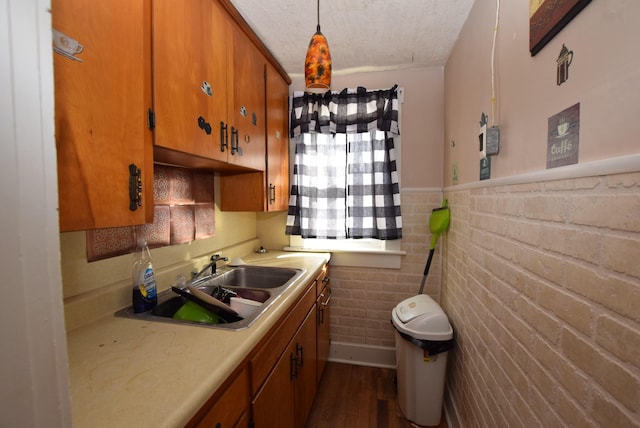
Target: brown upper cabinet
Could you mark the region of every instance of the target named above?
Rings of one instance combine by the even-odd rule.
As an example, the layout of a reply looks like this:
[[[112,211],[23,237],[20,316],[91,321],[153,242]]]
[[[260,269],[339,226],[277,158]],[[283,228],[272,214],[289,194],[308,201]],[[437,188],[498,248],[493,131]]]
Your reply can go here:
[[[288,150],[286,102],[290,80],[285,72],[228,0],[116,0],[96,3],[83,0],[52,0],[54,43],[58,44],[54,59],[55,114],[60,222],[61,231],[127,226],[153,222],[153,162],[158,162],[193,168],[215,170],[221,173],[226,192],[236,205],[230,210],[255,211],[286,209],[286,197],[277,196],[276,200],[285,204],[281,209],[268,203],[270,195],[288,192]],[[224,179],[231,174],[240,174],[251,183]]]
[[[288,210],[289,172],[288,104],[288,84],[271,64],[266,64],[266,172],[231,175],[221,177],[221,211],[261,211],[266,212]]]
[[[152,106],[151,97],[150,0],[115,0],[108,2],[88,2],[84,0],[53,0],[51,4],[54,35],[54,73],[55,125],[57,156],[60,231],[67,231],[141,224],[153,220],[153,159],[152,134],[147,125],[147,111]]]
[[[289,137],[288,133],[289,93],[289,85],[269,63],[267,67],[267,108],[269,112],[267,119],[267,202],[266,211],[272,211],[287,210],[289,201]]]
[[[253,42],[238,25],[220,2],[213,0],[197,0],[186,2],[178,2],[171,0],[153,0],[153,36],[155,139],[155,146],[260,171],[265,170],[265,86],[264,79],[266,59]],[[228,169],[220,164],[220,170]]]
[[[266,59],[239,26],[231,26],[233,52],[228,62],[233,65],[230,71],[231,78],[229,83],[231,88],[229,102],[229,122],[231,137],[230,142],[231,148],[229,162],[262,171],[266,168],[265,160],[266,144],[265,138],[266,122],[265,87],[265,75]]]
[[[228,98],[227,75],[228,22],[217,2],[210,0],[175,1],[171,0],[153,0],[153,84],[155,123],[155,145],[185,153],[226,162],[228,151],[221,151],[220,123],[228,123],[227,106]]]

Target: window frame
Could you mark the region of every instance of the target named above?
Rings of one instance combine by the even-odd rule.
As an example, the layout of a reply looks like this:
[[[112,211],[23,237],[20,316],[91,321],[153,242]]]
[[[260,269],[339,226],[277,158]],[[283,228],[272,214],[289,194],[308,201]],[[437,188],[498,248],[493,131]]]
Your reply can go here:
[[[371,267],[399,269],[401,258],[407,252],[402,250],[402,239],[392,240],[382,240],[370,238],[366,239],[324,239],[306,238],[296,235],[289,235],[289,246],[284,249],[288,251],[313,252],[332,252],[332,265],[342,266]],[[399,185],[402,190],[402,175],[401,158],[402,148],[401,135],[393,136]],[[404,91],[403,87],[398,87],[398,125],[402,130],[402,105],[404,101]],[[290,143],[290,159],[295,159],[295,145]],[[293,163],[290,162],[290,182],[293,182]],[[290,99],[289,106],[293,104]]]

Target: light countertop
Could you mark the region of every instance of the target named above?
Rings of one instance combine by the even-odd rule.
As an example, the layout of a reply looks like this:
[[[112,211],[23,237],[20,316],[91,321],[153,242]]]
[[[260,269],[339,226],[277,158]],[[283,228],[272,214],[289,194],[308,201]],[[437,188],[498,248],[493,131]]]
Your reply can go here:
[[[186,424],[275,323],[278,318],[299,298],[305,286],[317,276],[323,264],[329,260],[330,255],[326,253],[292,253],[271,251],[265,254],[251,254],[242,258],[247,264],[304,269],[304,274],[280,296],[278,300],[247,329],[236,331],[122,318],[110,314],[92,323],[69,332],[67,337],[73,419],[75,427],[122,427],[127,426],[172,427]]]

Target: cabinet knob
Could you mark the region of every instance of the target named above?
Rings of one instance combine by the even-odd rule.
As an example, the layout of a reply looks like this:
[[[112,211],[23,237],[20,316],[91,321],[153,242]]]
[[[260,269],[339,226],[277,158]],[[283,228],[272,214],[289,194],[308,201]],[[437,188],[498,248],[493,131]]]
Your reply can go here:
[[[197,120],[198,124],[198,127],[203,130],[204,130],[207,135],[210,135],[212,131],[211,125],[201,116],[199,116]]]

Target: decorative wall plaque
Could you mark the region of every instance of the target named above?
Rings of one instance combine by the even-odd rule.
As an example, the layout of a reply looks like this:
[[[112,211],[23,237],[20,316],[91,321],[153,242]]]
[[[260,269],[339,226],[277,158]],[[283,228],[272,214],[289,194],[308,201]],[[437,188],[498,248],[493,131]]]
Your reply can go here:
[[[548,119],[548,134],[547,157],[547,169],[562,166],[578,163],[579,147],[580,103],[578,103],[553,116]]]
[[[571,65],[573,58],[573,51],[568,49],[564,43],[557,60],[557,85],[560,85],[569,79],[569,66]]]

